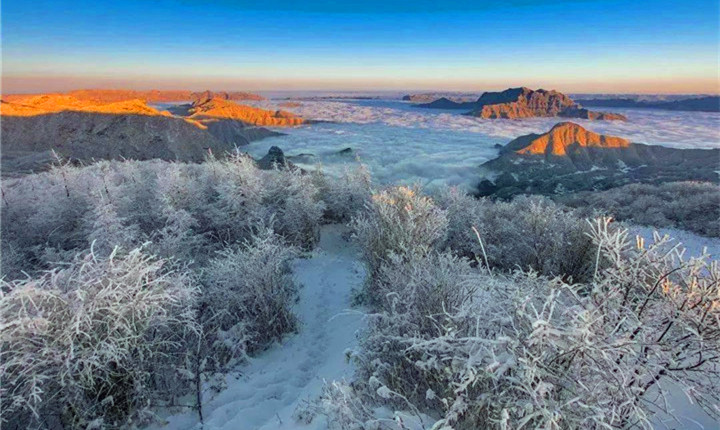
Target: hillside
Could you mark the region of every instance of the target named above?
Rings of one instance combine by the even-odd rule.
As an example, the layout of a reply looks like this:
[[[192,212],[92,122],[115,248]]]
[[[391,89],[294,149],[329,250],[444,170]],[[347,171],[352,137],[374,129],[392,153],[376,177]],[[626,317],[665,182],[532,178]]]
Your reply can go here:
[[[697,180],[718,183],[717,169],[720,164],[720,149],[681,149],[637,143],[618,137],[597,134],[571,122],[563,122],[556,125],[546,133],[521,136],[513,140],[501,149],[498,157],[485,163],[481,167],[497,174],[495,181],[483,180],[479,186],[479,195],[494,195],[503,198],[525,193],[554,194],[571,191],[603,190],[631,183],[652,183],[656,184],[673,181]]]
[[[254,125],[259,124],[288,125],[302,120],[295,117],[287,119],[277,113],[239,105],[219,99],[213,99],[226,106],[225,115],[209,109],[208,114],[191,117],[174,116],[170,112],[158,110],[137,99],[107,103],[91,99],[79,99],[71,95],[49,94],[24,97],[11,97],[0,105],[0,122],[2,129],[2,175],[6,176],[42,170],[56,160],[55,154],[73,161],[88,161],[96,159],[117,159],[126,158],[142,160],[154,158],[195,162],[202,161],[209,150],[219,156],[251,142],[277,133]]]
[[[567,156],[570,151],[580,148],[627,148],[632,144],[627,140],[619,137],[602,135],[589,131],[574,123],[564,122],[556,125],[548,132],[540,135],[532,134],[520,137],[512,141],[502,148],[501,153],[513,151],[518,154],[527,155],[540,155]]]

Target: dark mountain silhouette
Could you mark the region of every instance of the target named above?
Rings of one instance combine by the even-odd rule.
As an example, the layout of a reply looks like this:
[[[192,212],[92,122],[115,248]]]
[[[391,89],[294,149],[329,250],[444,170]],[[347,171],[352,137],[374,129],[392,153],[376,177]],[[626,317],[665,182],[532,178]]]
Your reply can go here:
[[[627,98],[597,99],[585,99],[577,100],[578,103],[585,106],[598,107],[640,108],[648,108],[669,110],[686,111],[720,112],[720,96],[708,96],[704,97],[690,98],[685,99],[668,101],[643,101]]]

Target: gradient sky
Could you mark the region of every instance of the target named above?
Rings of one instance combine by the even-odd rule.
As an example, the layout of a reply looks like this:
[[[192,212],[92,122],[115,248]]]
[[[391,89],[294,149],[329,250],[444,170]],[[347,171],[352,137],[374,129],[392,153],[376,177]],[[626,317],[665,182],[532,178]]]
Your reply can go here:
[[[719,4],[718,0],[652,1],[518,0],[490,1],[365,0],[357,3],[339,0],[205,1],[131,1],[98,0],[88,1],[3,0],[2,5],[2,51],[3,93],[99,87],[218,89],[319,89],[350,90],[417,89],[484,90],[520,86],[554,88],[568,92],[622,92],[719,93]]]

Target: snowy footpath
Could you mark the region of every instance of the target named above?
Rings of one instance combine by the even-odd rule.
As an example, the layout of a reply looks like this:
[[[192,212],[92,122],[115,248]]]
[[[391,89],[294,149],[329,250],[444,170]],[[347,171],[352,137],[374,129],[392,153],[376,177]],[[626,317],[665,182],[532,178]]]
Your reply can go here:
[[[288,336],[284,341],[253,358],[250,364],[238,369],[242,376],[233,375],[227,376],[227,388],[203,401],[204,425],[199,425],[197,414],[193,411],[168,417],[165,426],[155,427],[170,430],[229,430],[318,429],[326,427],[322,416],[317,418],[309,425],[298,423],[293,416],[297,406],[317,398],[325,380],[330,381],[350,377],[352,370],[345,357],[346,351],[356,346],[356,333],[363,323],[361,312],[350,310],[351,289],[361,287],[364,279],[364,269],[359,261],[358,250],[346,239],[347,229],[340,225],[323,226],[320,242],[309,258],[297,259],[294,264],[295,278],[300,287],[300,298],[296,311],[301,321],[300,333]]]

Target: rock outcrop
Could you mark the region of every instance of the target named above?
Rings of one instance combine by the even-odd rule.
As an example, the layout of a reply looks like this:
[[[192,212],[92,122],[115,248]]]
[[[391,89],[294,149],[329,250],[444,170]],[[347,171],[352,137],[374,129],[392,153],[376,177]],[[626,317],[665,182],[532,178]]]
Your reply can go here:
[[[501,149],[498,157],[483,164],[482,168],[495,174],[497,178],[493,181],[484,180],[479,186],[479,194],[501,197],[510,197],[516,194],[555,194],[576,191],[601,190],[635,182],[656,183],[684,180],[719,181],[720,149],[681,149],[635,143],[619,137],[597,134],[571,122],[564,122],[556,125],[548,132],[541,134],[530,134],[516,138]]]
[[[610,120],[625,121],[628,119],[623,115],[615,113],[591,111],[587,109],[576,106],[572,106],[558,113],[558,116],[562,117],[595,120]]]
[[[548,157],[559,157],[568,156],[575,153],[583,148],[598,148],[602,149],[613,148],[627,148],[631,145],[630,141],[619,137],[603,135],[592,132],[572,122],[557,123],[549,132],[540,135],[534,134],[522,136],[510,142],[501,149],[501,154],[512,152],[523,155],[542,155]]]
[[[272,146],[264,157],[257,161],[257,167],[264,170],[268,170],[276,168],[279,169],[294,168],[295,166],[290,162],[286,158],[282,149],[276,146]]]
[[[219,99],[233,101],[242,101],[246,100],[251,101],[258,101],[265,100],[265,98],[256,94],[244,92],[215,92],[207,90],[199,93],[191,93],[191,100],[195,103],[202,103],[214,99]]]
[[[600,112],[593,112],[583,108],[577,104],[569,97],[559,92],[552,90],[534,90],[524,87],[512,88],[499,92],[486,92],[474,102],[456,102],[446,98],[441,98],[430,103],[418,105],[427,108],[452,109],[462,109],[469,110],[468,115],[489,119],[515,119],[537,117],[558,117],[579,118],[601,120],[627,120],[623,115]]]

